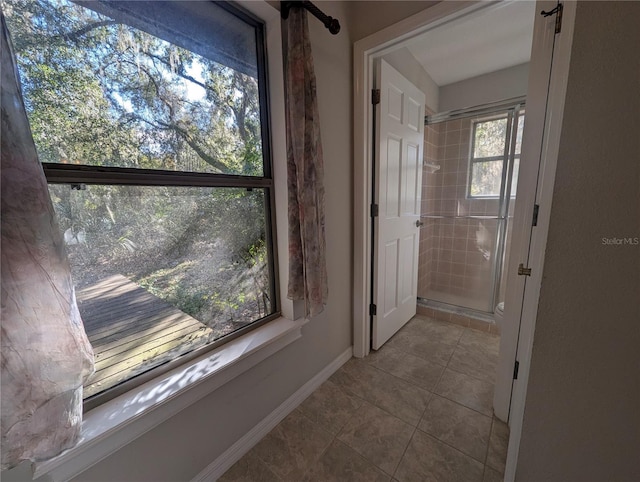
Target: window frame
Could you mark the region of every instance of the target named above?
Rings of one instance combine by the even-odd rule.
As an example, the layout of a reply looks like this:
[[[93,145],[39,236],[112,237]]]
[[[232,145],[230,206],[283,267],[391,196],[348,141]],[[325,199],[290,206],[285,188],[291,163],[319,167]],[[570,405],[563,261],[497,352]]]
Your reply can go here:
[[[265,233],[268,256],[269,288],[272,299],[272,313],[213,341],[204,346],[179,356],[172,360],[144,372],[83,400],[83,409],[85,413],[155,378],[196,359],[268,323],[281,317],[280,284],[278,269],[278,249],[276,231],[276,199],[273,162],[269,75],[267,61],[266,22],[238,4],[227,2],[211,2],[231,13],[254,28],[256,37],[256,47],[263,167],[262,176],[249,176],[198,172],[176,171],[52,163],[42,163],[47,184],[94,185],[108,185],[194,187],[263,189],[265,198]]]
[[[34,478],[45,476],[53,482],[70,480],[97,463],[205,397],[214,396],[216,390],[247,372],[271,356],[283,350],[304,336],[302,329],[308,321],[304,316],[304,302],[278,295],[282,313],[281,317],[169,371],[83,414],[81,437],[77,444],[54,458],[32,464]],[[288,281],[288,246],[286,162],[286,135],[281,20],[279,11],[265,1],[237,0],[237,4],[264,21],[266,28],[267,53],[276,53],[267,56],[269,85],[271,143],[275,187],[274,194],[277,211],[276,228],[278,239],[277,265],[279,269],[279,293],[286,293]]]
[[[473,184],[473,170],[474,164],[502,161],[502,173],[507,165],[509,154],[509,125],[510,119],[509,110],[507,110],[490,116],[482,117],[472,120],[472,127],[470,130],[471,139],[470,140],[470,150],[468,158],[467,181],[466,198],[471,199],[482,200],[499,199],[501,195],[499,191],[496,195],[491,194],[487,195],[475,195],[471,192]],[[498,120],[505,119],[507,122],[507,129],[505,135],[503,153],[502,155],[481,157],[474,157],[476,140],[476,130],[478,125],[484,123]]]

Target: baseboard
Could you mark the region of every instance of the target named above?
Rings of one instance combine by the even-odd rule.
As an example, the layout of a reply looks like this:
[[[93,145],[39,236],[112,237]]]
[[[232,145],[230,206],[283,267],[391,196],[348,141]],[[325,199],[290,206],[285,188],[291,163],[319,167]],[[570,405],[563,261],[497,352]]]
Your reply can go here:
[[[262,420],[228,449],[192,479],[192,482],[214,482],[220,477],[237,461],[248,452],[281,421],[305,400],[315,390],[353,356],[353,348],[350,347],[342,353]]]

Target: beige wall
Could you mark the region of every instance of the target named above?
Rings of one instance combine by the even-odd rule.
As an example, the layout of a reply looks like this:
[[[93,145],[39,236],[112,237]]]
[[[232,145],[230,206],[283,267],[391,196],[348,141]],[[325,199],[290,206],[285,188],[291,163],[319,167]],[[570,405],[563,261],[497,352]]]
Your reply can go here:
[[[440,112],[466,108],[516,97],[525,96],[527,92],[529,64],[525,63],[451,84],[441,86],[439,91],[440,101]]]
[[[415,0],[413,1],[394,1],[356,0],[349,2],[351,21],[352,25],[351,30],[351,37],[354,42],[368,36],[415,14],[440,2],[436,1]]]
[[[432,112],[438,112],[439,98],[439,87],[407,48],[403,47],[381,57],[399,72],[425,94],[425,101],[427,109]]]
[[[574,38],[543,277],[535,334],[516,479],[523,482],[564,481],[639,481],[640,474],[640,245],[603,245],[602,238],[640,237],[640,65],[638,54],[640,43],[640,2],[578,2]]]

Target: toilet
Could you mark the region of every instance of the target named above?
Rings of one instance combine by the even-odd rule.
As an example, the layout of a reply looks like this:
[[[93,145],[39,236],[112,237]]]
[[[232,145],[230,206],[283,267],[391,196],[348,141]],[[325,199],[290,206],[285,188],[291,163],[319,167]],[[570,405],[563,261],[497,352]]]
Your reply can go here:
[[[494,319],[495,323],[499,330],[500,328],[501,330],[503,320],[504,306],[504,302],[500,302],[495,308],[494,313]]]

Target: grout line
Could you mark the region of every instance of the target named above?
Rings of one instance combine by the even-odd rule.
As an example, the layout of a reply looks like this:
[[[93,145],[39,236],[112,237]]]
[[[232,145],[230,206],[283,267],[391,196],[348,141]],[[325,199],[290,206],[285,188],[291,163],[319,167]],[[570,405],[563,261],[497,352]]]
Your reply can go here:
[[[381,368],[373,365],[368,362],[363,361],[368,366],[375,369],[400,381],[408,384],[415,388],[428,392],[430,394],[434,394],[433,390],[429,390],[422,387],[412,382],[400,377]],[[417,357],[425,361],[429,361],[421,358],[421,357]],[[440,367],[443,365],[436,364]],[[434,387],[435,389],[435,384]]]
[[[474,380],[493,385],[495,388],[495,382],[489,381],[485,379],[479,378],[476,376],[465,373],[457,369],[453,368],[451,368],[447,366],[446,368],[457,373],[474,379]]]
[[[300,410],[298,405],[292,412],[292,413],[297,411],[299,415],[305,418],[317,428],[332,436],[332,439],[322,451],[319,456],[304,468],[302,475],[304,477],[313,467],[317,465],[320,460],[324,455],[328,449],[335,440],[336,436],[326,430],[319,424],[313,420]],[[310,395],[311,396],[319,387]]]
[[[493,427],[495,422],[493,416],[491,420],[491,425],[489,435],[489,439],[487,445],[485,456],[485,462],[484,460],[485,468],[485,472],[486,470],[487,462],[488,458],[488,454],[491,441],[491,435],[493,432]]]
[[[413,382],[397,376],[383,368],[374,365],[367,361],[362,360],[366,365],[379,371],[380,372],[393,377],[414,387],[425,391],[429,394],[429,398],[422,413],[418,419],[417,423],[413,428],[412,434],[392,474],[389,474],[367,458],[363,456],[364,458],[386,474],[394,477],[408,450],[418,430],[422,433],[451,448],[483,466],[483,477],[487,467],[486,462],[488,455],[489,445],[494,422],[493,417],[436,393],[435,392],[441,381],[447,369],[485,383],[489,382],[461,372],[448,367],[456,351],[460,345],[460,341],[464,335],[466,330],[473,330],[472,328],[462,326],[454,347],[445,365],[433,361],[413,353],[409,354],[430,364],[443,368],[432,390],[427,390]],[[483,416],[491,418],[490,430],[484,457],[484,463],[443,440],[418,428],[431,402],[435,399],[435,395],[440,397]],[[375,403],[349,391],[349,394],[363,401],[372,405],[393,417],[411,425],[407,422],[388,410],[379,406]],[[344,431],[345,424],[335,437],[334,435],[334,440],[343,443],[338,438],[340,434]],[[428,316],[424,316],[417,315],[416,317],[423,319],[432,320]],[[442,320],[434,320],[441,323],[447,323]],[[452,323],[448,323],[450,325],[456,325]]]
[[[383,407],[379,406],[376,402],[372,401],[350,391],[348,392],[341,388],[346,393],[350,396],[357,398],[363,402],[364,402],[375,407],[389,415],[410,426],[413,427],[415,426],[401,418],[396,414]],[[376,368],[378,370],[410,385],[426,392],[429,394],[429,400],[426,405],[429,403],[434,394],[432,391],[416,386],[405,380],[395,376],[377,368],[372,366],[372,368]],[[347,423],[345,423],[336,436],[337,437],[342,434],[343,430]],[[360,410],[363,406],[361,405],[356,411]],[[420,419],[418,419],[418,423],[416,425],[420,423]]]
[[[376,366],[368,362],[364,362],[370,366],[379,370],[398,379],[410,384],[415,387],[428,392],[432,393],[436,386],[439,381],[442,375],[441,373],[437,381],[433,386],[432,389],[428,389],[413,382],[413,381],[402,378],[389,371],[383,367]],[[442,372],[446,369],[446,366],[423,358],[416,355],[409,353],[405,353],[415,357],[420,359],[420,360],[436,366],[443,369]]]
[[[369,400],[367,400],[357,395],[351,395],[354,397],[359,399],[364,403],[366,403],[407,425],[413,428],[412,435],[403,452],[403,454],[400,458],[393,472],[389,473],[380,467],[374,462],[347,443],[339,439],[339,436],[343,433],[345,428],[348,424],[348,422],[345,423],[338,433],[334,437],[334,441],[342,444],[348,447],[369,463],[385,474],[393,478],[394,474],[402,459],[417,427],[400,418],[395,414],[379,406],[375,403]],[[361,409],[362,405],[356,410],[356,411]],[[429,395],[433,395],[430,391]]]
[[[486,464],[472,456],[464,452],[459,448],[446,441],[441,439],[435,435],[424,431],[424,430],[417,429],[417,430],[426,435],[451,448],[464,455],[464,456],[469,458],[483,465],[487,465]],[[485,457],[486,459],[486,454]]]
[[[457,401],[452,399],[445,396],[434,393],[434,395],[454,403],[462,407],[472,411],[478,414],[488,418],[493,418],[493,415],[488,415],[485,413],[481,412],[476,409],[467,406]]]
[[[387,409],[381,407],[374,402],[360,397],[359,398],[368,404],[373,406],[407,425],[411,427],[416,428],[420,422],[422,415],[420,417],[416,425],[415,426],[409,422],[399,417],[398,415],[391,412]],[[427,391],[430,395],[428,404],[433,396],[433,392]],[[344,426],[340,433],[341,435]],[[424,415],[424,410],[423,413]]]
[[[416,426],[406,446],[393,472],[393,474],[391,474],[392,478],[395,478],[396,472],[397,474],[398,469],[402,462],[405,456],[409,446],[410,446],[416,433],[418,429],[417,426]]]

